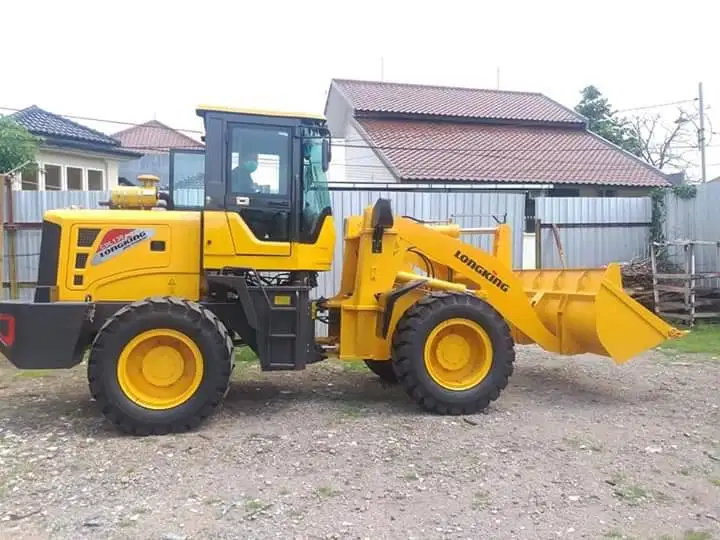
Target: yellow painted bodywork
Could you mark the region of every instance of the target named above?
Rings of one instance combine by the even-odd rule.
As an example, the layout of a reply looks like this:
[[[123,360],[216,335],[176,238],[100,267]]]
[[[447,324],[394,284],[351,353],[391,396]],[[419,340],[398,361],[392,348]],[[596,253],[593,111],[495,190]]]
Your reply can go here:
[[[117,368],[118,384],[126,397],[139,406],[156,410],[167,410],[181,405],[193,396],[201,384],[204,371],[204,362],[202,354],[195,342],[184,334],[175,330],[159,328],[143,332],[134,337],[123,349],[118,359]]]
[[[318,271],[327,271],[331,268],[336,238],[335,226],[332,217],[325,218],[317,241],[313,244],[308,244],[259,241],[237,213],[220,211],[207,211],[204,215],[204,268],[217,269],[228,267],[249,267],[260,271],[267,270],[288,271],[295,270]]]
[[[256,116],[309,119],[322,121],[326,119],[323,115],[309,112],[293,112],[247,108],[238,108],[225,106],[211,105],[201,105],[196,108],[197,112],[218,112]]]
[[[624,294],[618,265],[597,269],[512,270],[511,261],[511,230],[506,224],[488,231],[493,237],[492,248],[487,252],[461,240],[465,232],[455,225],[427,225],[396,216],[393,226],[383,232],[381,252],[373,253],[372,207],[361,215],[345,219],[343,265],[340,288],[326,305],[339,315],[339,323],[331,325],[329,337],[317,341],[335,345],[341,359],[389,360],[393,333],[401,316],[412,304],[432,291],[449,291],[476,295],[491,304],[507,322],[517,344],[537,344],[548,351],[564,354],[592,353],[607,356],[620,363],[681,333]],[[52,293],[53,300],[131,301],[150,296],[171,295],[197,301],[201,296],[203,271],[242,267],[264,271],[328,271],[331,267],[335,241],[334,220],[326,219],[315,244],[260,242],[236,213],[220,211],[104,210],[54,210],[46,213],[46,219],[62,226],[57,290]],[[115,230],[152,232],[149,237],[130,237],[136,243],[114,254],[100,245],[108,233]],[[393,308],[386,336],[381,329],[387,293],[417,279],[423,283],[399,297]],[[90,247],[77,246],[80,228],[96,228],[100,231]],[[87,264],[78,269],[77,256],[87,256]],[[150,249],[154,242],[164,244],[164,249]],[[100,252],[104,256],[100,264],[93,263]]]
[[[49,210],[45,215],[45,220],[61,225],[58,277],[58,287],[53,296],[59,301],[84,301],[88,296],[94,301],[133,301],[154,295],[173,295],[192,300],[198,299],[200,287],[200,212],[135,210],[62,210]],[[92,264],[106,235],[115,229],[132,230],[143,229],[152,231],[152,236],[97,264]],[[78,247],[78,236],[81,229],[99,229],[99,233],[90,247]],[[165,249],[161,251],[151,251],[151,241],[165,242]],[[76,258],[79,254],[87,256],[87,262],[83,268],[76,268]],[[83,280],[76,284],[76,275]]]
[[[340,312],[339,332],[322,341],[337,344],[339,358],[389,360],[393,332],[404,311],[425,294],[433,290],[457,291],[458,284],[492,305],[507,322],[516,341],[522,344],[534,343],[549,351],[568,355],[591,353],[609,357],[621,363],[681,333],[632,299],[623,291],[619,267],[611,264],[608,268],[576,270],[513,270],[511,263],[511,231],[508,225],[499,225],[493,232],[493,248],[488,252],[460,240],[462,231],[454,225],[425,225],[406,218],[395,217],[393,227],[384,231],[382,253],[372,253],[372,209],[368,208],[362,215],[346,219],[343,267],[340,290],[328,303],[329,308]],[[382,336],[378,326],[384,309],[384,294],[413,279],[424,279],[423,285],[400,297],[393,310],[387,336]]]
[[[60,252],[57,289],[52,292],[52,299],[62,301],[133,301],[150,296],[169,295],[197,301],[200,297],[202,270],[217,270],[228,267],[252,268],[259,271],[268,270],[289,271],[294,270],[325,271],[330,269],[335,239],[335,228],[331,218],[326,218],[316,244],[259,242],[235,212],[204,212],[204,229],[201,238],[201,213],[196,211],[130,210],[63,210],[46,211],[45,219],[61,226]],[[151,233],[147,238],[95,264],[98,253],[103,251],[103,240],[118,230]],[[77,244],[80,229],[100,229],[92,245],[83,248]],[[161,251],[151,249],[152,241],[165,243]],[[87,260],[83,267],[78,267],[78,256],[85,256]],[[201,244],[205,248],[201,257]]]

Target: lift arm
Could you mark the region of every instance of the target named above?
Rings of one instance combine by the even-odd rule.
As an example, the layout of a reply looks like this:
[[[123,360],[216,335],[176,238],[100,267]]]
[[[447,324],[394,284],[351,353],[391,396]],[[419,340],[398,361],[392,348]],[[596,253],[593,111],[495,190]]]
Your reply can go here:
[[[534,342],[549,351],[560,352],[560,339],[548,330],[532,307],[524,290],[522,282],[516,277],[512,270],[491,254],[462,241],[407,218],[395,218],[394,228],[401,239],[433,260],[454,270],[478,286],[486,300],[510,323]]]

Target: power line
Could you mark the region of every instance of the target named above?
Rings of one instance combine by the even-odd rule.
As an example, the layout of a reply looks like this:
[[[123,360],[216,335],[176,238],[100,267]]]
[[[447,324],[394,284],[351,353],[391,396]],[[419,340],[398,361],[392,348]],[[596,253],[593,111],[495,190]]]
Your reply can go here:
[[[660,108],[668,106],[678,105],[682,104],[695,102],[700,99],[696,96],[695,98],[662,103],[652,105],[640,106],[622,109],[615,111],[617,113],[635,111],[640,110],[644,110],[656,108]]]
[[[347,140],[334,146],[339,147],[365,149],[384,151],[400,151],[430,153],[435,152],[450,154],[470,154],[474,157],[493,159],[497,160],[504,159],[520,160],[535,164],[548,163],[555,165],[561,165],[584,166],[576,161],[562,161],[553,158],[545,159],[517,156],[518,153],[540,153],[545,157],[562,152],[583,153],[617,152],[616,148],[600,143],[602,146],[587,148],[565,147],[533,147],[529,148],[515,147],[510,148],[482,147],[471,148],[416,146],[400,146],[369,144],[362,140],[363,144],[348,144]],[[137,127],[145,129],[165,129],[167,128],[117,120],[75,115],[58,115],[70,119]],[[168,147],[152,146],[123,146],[123,148],[150,151],[167,151]],[[635,108],[636,109],[657,107],[694,101],[699,98],[691,100],[686,100]],[[203,134],[203,131],[189,129],[166,127],[176,131]],[[0,110],[5,110],[17,112],[24,109],[0,106]],[[195,145],[185,147],[173,147],[177,149],[199,150]],[[693,146],[672,146],[676,149],[694,149],[699,147]],[[625,167],[616,167],[618,171]],[[514,154],[508,158],[508,154]]]
[[[64,118],[72,120],[78,120],[95,122],[133,127],[142,127],[145,129],[169,129],[180,132],[184,132],[204,135],[206,133],[201,130],[181,128],[176,128],[169,126],[165,127],[155,126],[148,126],[144,123],[139,123],[92,117],[84,116],[53,113]],[[25,109],[12,108],[12,107],[0,106],[0,110],[15,112],[19,112]]]

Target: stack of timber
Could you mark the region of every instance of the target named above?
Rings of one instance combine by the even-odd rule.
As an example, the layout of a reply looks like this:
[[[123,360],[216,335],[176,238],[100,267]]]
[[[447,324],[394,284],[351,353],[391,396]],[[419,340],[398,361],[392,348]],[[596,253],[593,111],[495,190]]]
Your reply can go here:
[[[654,294],[652,265],[650,257],[634,259],[621,265],[623,284],[626,293],[649,310],[654,311]]]

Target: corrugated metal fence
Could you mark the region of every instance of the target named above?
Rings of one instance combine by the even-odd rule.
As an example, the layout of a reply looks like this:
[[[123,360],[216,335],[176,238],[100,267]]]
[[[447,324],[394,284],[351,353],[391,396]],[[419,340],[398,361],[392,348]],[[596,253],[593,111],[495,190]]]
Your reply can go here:
[[[720,182],[711,182],[704,184],[698,185],[696,196],[691,199],[683,199],[673,194],[668,194],[665,199],[665,236],[667,241],[686,240],[713,242],[720,242]],[[696,263],[695,272],[699,273],[720,271],[720,260],[718,260],[718,249],[714,246],[696,246],[694,250]],[[682,247],[668,247],[668,254],[673,263],[684,265],[684,257]],[[698,286],[720,286],[720,280],[700,281]]]
[[[78,191],[12,191],[12,209],[9,208],[5,197],[0,197],[4,222],[2,258],[3,270],[3,298],[11,298],[10,290],[15,290],[15,299],[31,300],[34,296],[34,287],[37,277],[41,233],[40,229],[44,212],[51,209],[76,207],[87,208],[100,208],[99,202],[108,200],[109,192],[99,191],[88,192]],[[10,263],[14,258],[14,264]]]
[[[596,266],[647,255],[651,214],[650,198],[539,198],[535,200],[536,215],[541,221],[540,251],[543,267],[560,267],[561,263],[551,224],[557,226],[568,267]],[[392,189],[366,190],[333,187],[330,192],[337,229],[334,269],[320,278],[317,295],[329,296],[339,287],[342,265],[342,245],[343,223],[345,217],[359,214],[380,197],[391,199],[394,213],[431,221],[452,221],[464,227],[485,227],[494,225],[497,220],[506,219],[513,229],[513,263],[518,269],[522,264],[522,248],[525,212],[525,197],[524,193],[451,189],[427,191]],[[2,201],[6,227],[3,240],[3,274],[4,296],[9,297],[10,281],[15,281],[16,298],[29,299],[33,298],[40,244],[40,224],[44,212],[49,209],[71,207],[98,208],[100,202],[108,199],[108,192],[23,192],[13,192],[13,215],[9,216],[6,201]],[[712,240],[720,239],[720,216],[715,207],[720,197],[720,182],[699,187],[697,198],[686,201],[670,195],[667,200],[667,237]],[[189,205],[202,203],[202,191],[193,190],[175,194],[176,201]],[[703,269],[718,264],[714,250],[707,250],[698,263]],[[485,249],[489,248],[491,239],[487,236],[468,236],[465,240]],[[9,265],[11,235],[15,237],[15,265]]]
[[[637,257],[647,256],[649,247],[649,230],[651,219],[651,199],[646,197],[608,198],[574,198],[539,198],[535,201],[537,217],[541,223],[540,247],[542,268],[561,267],[561,260],[552,225],[556,226],[561,245],[563,249],[567,267],[595,267],[605,265],[611,262],[625,262]]]

